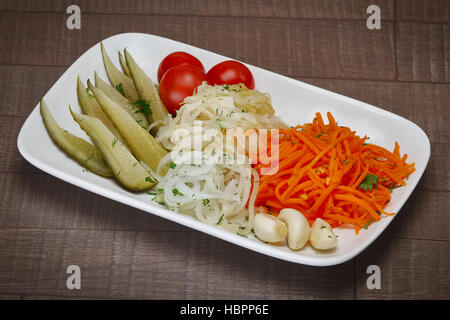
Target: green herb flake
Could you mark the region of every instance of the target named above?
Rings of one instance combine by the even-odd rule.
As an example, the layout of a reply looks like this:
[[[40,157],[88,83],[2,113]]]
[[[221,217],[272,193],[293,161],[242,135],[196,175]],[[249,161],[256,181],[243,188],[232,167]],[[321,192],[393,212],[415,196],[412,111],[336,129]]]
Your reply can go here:
[[[132,104],[132,105],[140,108],[140,110],[137,110],[136,113],[143,113],[147,115],[151,115],[152,113],[152,109],[151,111],[150,105],[147,101],[143,100],[139,100],[133,103]]]
[[[133,162],[133,167],[135,167],[139,164],[136,162],[134,164]]]
[[[223,213],[217,223],[219,225],[223,219],[224,216]]]
[[[155,183],[155,181],[149,176],[148,175],[145,179],[146,182]]]
[[[203,199],[202,202],[203,205],[205,206],[209,204],[210,202],[210,200],[208,199]]]
[[[89,88],[86,88],[86,93],[87,91],[88,98],[94,98],[94,95],[91,93],[90,92]]]
[[[171,169],[175,169],[176,168],[176,164],[172,162],[169,166]]]
[[[374,184],[376,189],[377,187],[377,185],[379,176],[377,175],[367,174],[363,181],[362,182],[358,187],[366,191],[369,190],[373,190],[373,188]]]
[[[177,188],[173,188],[175,189],[172,189],[172,192],[174,196],[181,195],[179,196],[183,196],[183,192],[182,194]]]
[[[326,132],[322,132],[316,136],[316,138],[320,138],[322,135],[327,134]]]
[[[92,158],[93,154],[91,152],[85,161],[86,162],[87,162]]]
[[[121,95],[125,97],[125,93],[124,92],[122,83],[119,84],[115,86],[116,89]]]
[[[114,147],[118,140],[117,136],[116,138],[115,136],[114,139],[112,143],[112,147]]]

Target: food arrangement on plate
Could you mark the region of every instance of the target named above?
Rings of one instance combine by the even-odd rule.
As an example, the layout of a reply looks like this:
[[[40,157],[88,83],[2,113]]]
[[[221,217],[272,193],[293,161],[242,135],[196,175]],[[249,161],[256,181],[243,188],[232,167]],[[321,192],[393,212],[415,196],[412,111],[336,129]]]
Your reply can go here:
[[[145,73],[127,49],[118,53],[121,70],[113,64],[102,44],[100,52],[109,81],[100,77],[93,69],[94,84],[88,79],[86,87],[78,77],[76,88],[81,113],[74,112],[70,105],[68,111],[93,142],[89,142],[68,132],[57,124],[44,100],[40,103],[40,111],[46,128],[53,141],[67,154],[88,170],[106,178],[114,179],[125,188],[135,192],[146,192],[150,200],[179,214],[190,215],[205,223],[219,227],[244,237],[254,235],[262,241],[273,244],[286,243],[291,250],[300,250],[309,244],[317,250],[329,250],[339,245],[333,229],[337,227],[351,227],[358,233],[391,213],[384,211],[394,189],[405,185],[409,175],[415,171],[414,163],[407,163],[407,154],[401,155],[399,143],[392,141],[394,148],[392,152],[369,142],[369,137],[360,135],[348,127],[340,126],[329,111],[325,118],[319,113],[309,122],[290,127],[275,115],[270,96],[257,90],[258,81],[244,64],[236,61],[222,61],[206,72],[201,60],[186,52],[176,51],[163,58],[158,69],[158,85]]]

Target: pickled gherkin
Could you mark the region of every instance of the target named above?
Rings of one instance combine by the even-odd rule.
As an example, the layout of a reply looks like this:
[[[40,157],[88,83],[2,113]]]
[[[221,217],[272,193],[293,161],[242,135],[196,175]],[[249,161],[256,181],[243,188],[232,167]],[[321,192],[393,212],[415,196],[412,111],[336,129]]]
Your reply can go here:
[[[156,179],[144,168],[125,146],[121,143],[101,121],[96,118],[81,114],[77,114],[70,110],[74,119],[80,126],[91,138],[103,154],[106,162],[109,166],[115,177],[123,186],[131,190],[139,191],[150,188],[157,183]]]
[[[101,49],[103,60],[107,75],[113,87],[117,89],[120,93],[124,95],[129,101],[134,102],[139,100],[139,96],[137,92],[132,79],[123,73],[115,67],[108,55],[102,43],[101,44]]]
[[[168,112],[166,108],[160,98],[158,88],[139,66],[138,66],[133,58],[129,52],[125,48],[125,57],[127,65],[135,86],[139,95],[140,99],[147,102],[150,106],[151,112],[152,112],[148,119],[152,122],[160,121],[164,121],[168,115]],[[155,134],[160,125],[157,125],[152,131],[153,134]]]
[[[68,155],[79,162],[84,167],[93,172],[102,176],[109,177],[113,176],[112,172],[103,160],[102,152],[97,148],[83,139],[75,136],[59,126],[49,110],[43,98],[40,103],[40,110],[44,124],[50,136],[55,143],[57,145]]]
[[[146,129],[149,127],[149,123],[145,115],[145,111],[138,107],[134,105],[127,99],[123,96],[115,89],[98,76],[97,72],[94,72],[95,86],[101,90],[106,94],[113,100],[118,104],[124,108],[135,120],[140,126]]]
[[[111,99],[101,90],[88,83],[90,89],[93,93],[99,104],[124,137],[131,150],[138,160],[146,163],[152,170],[156,171],[160,161],[168,152],[155,139],[150,133],[141,127],[136,122],[123,108]]]
[[[125,141],[122,136],[108,117],[103,111],[101,107],[98,104],[94,96],[88,92],[87,87],[86,89],[78,76],[77,81],[77,94],[79,103],[83,113],[89,116],[97,118],[117,137],[120,141],[126,145]],[[113,88],[110,89],[114,90]]]

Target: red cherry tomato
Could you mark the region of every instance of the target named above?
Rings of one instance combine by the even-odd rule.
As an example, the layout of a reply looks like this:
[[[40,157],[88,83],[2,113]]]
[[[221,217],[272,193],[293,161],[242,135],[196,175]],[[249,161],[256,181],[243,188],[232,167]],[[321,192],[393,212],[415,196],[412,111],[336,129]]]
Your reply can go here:
[[[160,64],[158,70],[158,82],[161,82],[161,79],[166,72],[171,68],[175,66],[182,65],[189,65],[197,67],[205,73],[204,67],[200,61],[195,57],[185,52],[179,51],[178,52],[174,52],[165,57]]]
[[[227,84],[231,85],[241,83],[245,84],[246,87],[250,89],[254,89],[255,85],[254,79],[252,74],[250,70],[243,64],[239,62],[230,60],[219,63],[208,71],[207,76],[209,85],[213,85],[218,84],[218,85]]]
[[[159,88],[159,93],[162,101],[169,112],[175,115],[177,110],[180,108],[180,103],[188,96],[192,95],[196,87],[200,85],[204,81],[206,81],[206,74],[198,68],[188,65],[181,65],[170,68],[164,75],[161,80]]]

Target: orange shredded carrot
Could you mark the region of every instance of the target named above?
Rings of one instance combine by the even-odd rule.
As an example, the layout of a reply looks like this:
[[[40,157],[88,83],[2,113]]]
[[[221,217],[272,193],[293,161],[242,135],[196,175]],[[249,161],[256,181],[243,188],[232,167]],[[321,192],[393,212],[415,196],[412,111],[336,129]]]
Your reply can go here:
[[[260,183],[255,206],[262,206],[275,213],[286,207],[297,209],[302,212],[311,224],[319,217],[336,227],[344,224],[353,226],[356,233],[377,221],[384,215],[393,215],[383,210],[390,200],[392,189],[405,185],[405,180],[415,171],[414,163],[406,164],[407,154],[401,156],[399,143],[395,142],[394,150],[391,152],[379,146],[367,143],[367,136],[361,137],[348,127],[338,126],[332,114],[327,112],[328,125],[318,112],[312,122],[279,131],[279,146],[273,149],[267,144],[267,154],[278,149],[279,155],[278,171],[271,175],[260,175]],[[268,165],[257,161],[254,166],[259,172]]]

